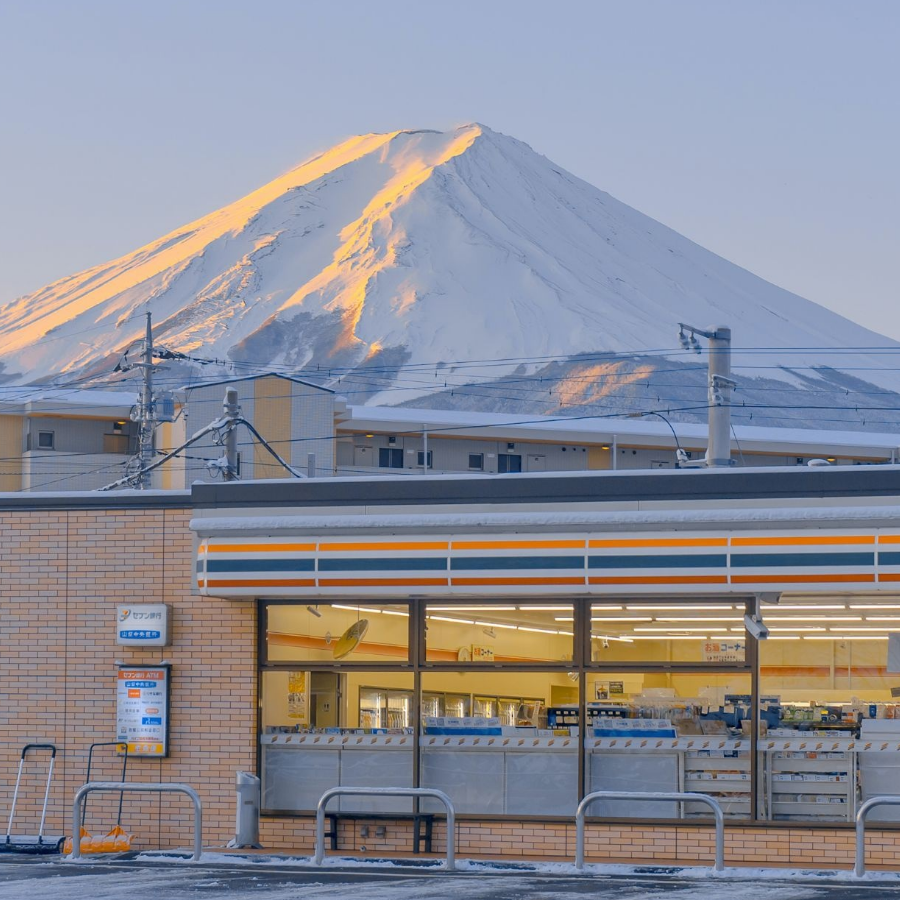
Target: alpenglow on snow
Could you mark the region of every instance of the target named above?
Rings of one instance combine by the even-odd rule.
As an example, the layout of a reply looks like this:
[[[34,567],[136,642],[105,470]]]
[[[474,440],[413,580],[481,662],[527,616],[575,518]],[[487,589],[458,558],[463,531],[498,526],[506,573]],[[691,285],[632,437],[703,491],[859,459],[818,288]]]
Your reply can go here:
[[[867,355],[864,348],[900,345],[730,263],[560,168],[516,139],[474,123],[449,132],[403,131],[354,137],[301,164],[245,197],[116,260],[92,268],[0,306],[0,383],[67,382],[75,375],[111,373],[124,350],[141,337],[143,311],[152,311],[156,341],[171,350],[225,362],[224,371],[289,370],[339,386],[355,402],[406,403],[541,413],[583,408],[658,408],[701,401],[706,377],[678,347],[677,322],[732,327],[740,388],[735,397],[752,411],[736,421],[776,422],[772,409],[813,391],[832,407],[850,390],[900,390],[893,354]],[[786,424],[822,418],[800,410]],[[892,392],[882,405],[900,406]],[[844,421],[858,425],[860,415],[846,415]],[[848,373],[865,368],[864,381]]]

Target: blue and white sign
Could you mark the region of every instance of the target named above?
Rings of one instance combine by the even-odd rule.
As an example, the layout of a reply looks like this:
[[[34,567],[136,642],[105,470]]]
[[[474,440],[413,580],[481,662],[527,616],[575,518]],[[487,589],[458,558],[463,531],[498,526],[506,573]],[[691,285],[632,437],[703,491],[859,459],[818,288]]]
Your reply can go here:
[[[146,647],[162,647],[171,643],[170,624],[171,620],[169,604],[121,604],[116,606],[116,643],[123,646]]]

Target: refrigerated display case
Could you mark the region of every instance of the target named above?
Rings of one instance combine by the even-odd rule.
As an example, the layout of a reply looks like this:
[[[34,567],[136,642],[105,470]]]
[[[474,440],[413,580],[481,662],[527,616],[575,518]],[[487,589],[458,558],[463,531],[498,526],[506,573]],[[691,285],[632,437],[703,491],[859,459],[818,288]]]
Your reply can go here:
[[[403,691],[366,687],[361,687],[359,691],[359,727],[370,729],[388,728],[392,729],[409,727],[412,719],[413,691]]]

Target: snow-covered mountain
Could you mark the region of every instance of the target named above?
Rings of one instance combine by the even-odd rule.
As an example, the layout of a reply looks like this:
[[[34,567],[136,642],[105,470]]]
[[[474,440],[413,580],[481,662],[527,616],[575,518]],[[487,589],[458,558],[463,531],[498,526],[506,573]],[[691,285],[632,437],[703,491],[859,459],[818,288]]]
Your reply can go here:
[[[788,391],[807,390],[821,381],[829,391],[843,392],[862,383],[830,370],[866,369],[866,384],[893,391],[900,388],[892,354],[867,355],[864,348],[900,345],[737,267],[555,165],[519,141],[474,123],[451,132],[406,131],[353,137],[231,204],[114,261],[93,267],[0,307],[0,381],[35,382],[110,371],[124,350],[142,335],[144,310],[152,311],[156,339],[170,349],[249,366],[317,367],[322,372],[359,367],[355,382],[371,401],[424,403],[438,386],[454,387],[467,380],[541,378],[555,366],[557,394],[547,410],[587,405],[622,387],[645,386],[659,370],[659,357],[646,352],[671,349],[667,372],[696,371],[696,361],[677,356],[677,322],[731,326],[736,348],[771,348],[736,359],[737,365],[782,367],[763,371]],[[503,360],[498,365],[459,366],[467,360]],[[611,360],[595,358],[604,351],[626,356]],[[762,371],[746,369],[754,385]]]

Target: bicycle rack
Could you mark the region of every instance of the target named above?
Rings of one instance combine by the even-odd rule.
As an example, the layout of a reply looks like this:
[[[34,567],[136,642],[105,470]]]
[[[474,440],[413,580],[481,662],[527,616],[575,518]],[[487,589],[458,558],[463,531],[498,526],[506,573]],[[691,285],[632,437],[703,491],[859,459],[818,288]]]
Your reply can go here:
[[[175,783],[91,782],[81,786],[75,793],[73,808],[73,841],[72,858],[77,859],[81,857],[80,846],[81,841],[80,834],[81,808],[85,797],[92,792],[119,792],[182,793],[190,798],[194,807],[194,820],[193,861],[199,861],[202,850],[202,808],[200,799],[196,791],[188,785]]]
[[[718,802],[710,796],[693,792],[641,792],[597,791],[586,795],[579,804],[576,811],[576,852],[575,865],[577,870],[582,871],[584,867],[584,844],[585,818],[587,809],[593,802],[603,799],[635,799],[657,801],[684,801],[704,803],[712,808],[715,819],[715,859],[714,868],[717,873],[725,869],[724,854],[724,814]]]
[[[854,871],[854,877],[862,877],[865,872],[865,818],[869,811],[875,807],[885,805],[891,805],[896,806],[900,805],[900,796],[876,796],[865,801],[860,807],[856,815],[856,845]]]
[[[314,864],[318,866],[322,865],[325,853],[325,832],[324,828],[325,806],[330,799],[336,796],[394,796],[429,797],[442,801],[447,811],[447,851],[445,868],[451,871],[455,870],[455,809],[449,796],[440,790],[427,788],[361,787],[335,787],[324,792],[318,802],[316,809],[316,830]]]

